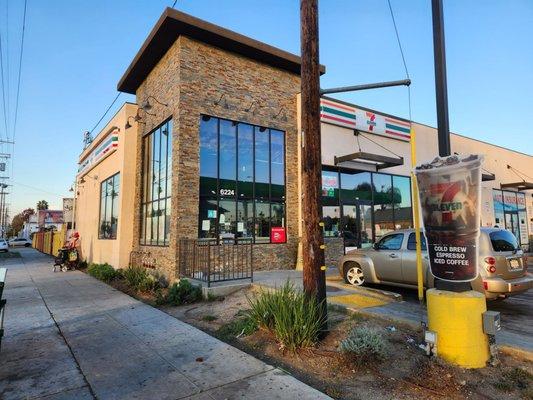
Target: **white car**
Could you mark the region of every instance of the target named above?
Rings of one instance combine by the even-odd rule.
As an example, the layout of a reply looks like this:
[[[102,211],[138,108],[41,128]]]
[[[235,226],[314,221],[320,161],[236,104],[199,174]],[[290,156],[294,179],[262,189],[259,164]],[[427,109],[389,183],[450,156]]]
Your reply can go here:
[[[31,245],[31,241],[25,238],[14,238],[9,241],[9,246],[14,247],[24,246],[25,247],[30,247]]]
[[[8,247],[8,243],[5,239],[1,238],[0,241],[0,252],[8,252],[9,246]]]

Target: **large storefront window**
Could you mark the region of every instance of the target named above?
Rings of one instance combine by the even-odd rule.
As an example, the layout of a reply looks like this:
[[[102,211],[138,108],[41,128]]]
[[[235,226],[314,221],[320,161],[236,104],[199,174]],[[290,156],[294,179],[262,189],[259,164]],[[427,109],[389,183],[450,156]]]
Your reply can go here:
[[[285,228],[285,135],[282,131],[203,115],[200,121],[200,194],[198,233],[200,238],[228,239],[251,238],[256,243],[271,243],[272,228]]]
[[[393,176],[393,200],[395,229],[405,229],[413,227],[412,220],[411,186],[411,182],[409,177],[399,176]]]
[[[154,245],[165,246],[169,244],[170,228],[171,188],[172,168],[171,164],[172,158],[172,121],[169,119],[143,138],[143,193],[141,209],[141,227],[140,244],[145,245]]]
[[[527,250],[528,246],[528,231],[526,209],[526,200],[525,193],[494,189],[493,194],[494,216],[495,226],[501,228],[505,228],[513,233],[522,247]]]
[[[367,247],[386,233],[394,230],[412,227],[412,210],[410,181],[409,177],[362,171],[339,170],[333,169],[322,171],[322,196],[324,231],[324,237],[344,237],[345,247]]]
[[[117,235],[118,221],[118,210],[119,206],[118,204],[120,180],[120,176],[118,173],[101,182],[100,199],[99,233],[98,235],[99,239],[116,239]]]

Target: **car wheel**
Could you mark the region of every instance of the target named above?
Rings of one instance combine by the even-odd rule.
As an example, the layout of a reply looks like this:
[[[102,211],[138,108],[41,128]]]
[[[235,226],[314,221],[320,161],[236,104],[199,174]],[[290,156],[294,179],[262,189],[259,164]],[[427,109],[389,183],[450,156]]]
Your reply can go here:
[[[359,264],[351,262],[345,264],[344,269],[344,278],[346,282],[352,285],[356,286],[360,286],[364,284],[365,280],[363,271]]]
[[[24,244],[24,247],[28,247],[32,246],[28,243]]]

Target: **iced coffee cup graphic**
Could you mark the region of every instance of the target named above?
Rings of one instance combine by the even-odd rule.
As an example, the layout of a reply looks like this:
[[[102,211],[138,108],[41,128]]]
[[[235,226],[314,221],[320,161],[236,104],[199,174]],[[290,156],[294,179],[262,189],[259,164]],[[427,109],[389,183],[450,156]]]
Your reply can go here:
[[[435,277],[443,280],[465,282],[473,280],[478,276],[478,245],[480,229],[481,164],[484,158],[480,155],[471,155],[465,156],[455,155],[447,157],[437,157],[432,162],[422,164],[416,167],[415,172],[417,179],[426,240],[431,271]]]

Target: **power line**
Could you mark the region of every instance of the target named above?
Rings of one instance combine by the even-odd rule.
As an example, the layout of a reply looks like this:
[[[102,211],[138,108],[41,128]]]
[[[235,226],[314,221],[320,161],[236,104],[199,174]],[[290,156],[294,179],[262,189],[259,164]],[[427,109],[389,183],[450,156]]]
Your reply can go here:
[[[174,1],[171,8],[174,8],[177,2],[177,0],[174,0]]]
[[[7,104],[6,102],[7,110],[7,125],[9,129],[10,123],[10,78],[9,65],[10,67],[9,56],[9,0],[6,0],[6,9],[5,13],[6,17],[6,47],[5,45],[6,53],[6,85],[7,91],[6,89],[7,96],[6,94]],[[6,136],[9,141],[9,136],[6,130]]]
[[[410,79],[410,77],[405,57],[399,34],[396,23],[395,19],[394,14],[390,0],[387,0],[388,5],[390,12],[391,17],[393,24],[398,45],[401,55],[403,64],[405,71],[407,79]],[[412,124],[412,113],[411,94],[411,90],[410,86],[407,87],[408,97],[408,106],[409,120]]]
[[[19,101],[21,81],[21,75],[23,55],[24,43],[25,32],[26,16],[27,4],[27,0],[25,0],[24,5],[24,9],[22,27],[21,44],[19,62],[17,89],[15,108],[14,122],[13,127],[13,137],[12,141],[15,142],[16,131],[16,127],[18,114]]]
[[[2,88],[3,113],[4,117],[4,125],[5,129],[6,139],[8,139],[7,115],[6,104],[5,88],[4,75],[3,58],[2,41],[2,37],[1,28],[0,31],[0,69]]]
[[[401,55],[406,74],[406,77],[409,78],[409,74],[404,54],[399,35],[394,15],[390,0],[387,0],[392,20],[397,40]]]
[[[56,193],[50,192],[46,190],[29,185],[13,181],[10,181],[15,185],[21,186],[25,187],[45,193],[55,196],[63,198],[64,196],[65,195],[60,195]]]
[[[101,117],[95,125],[90,131],[90,133],[94,133],[93,132],[98,126],[105,117],[115,103],[118,99],[122,93],[123,92],[119,92],[116,96],[112,102]]]

